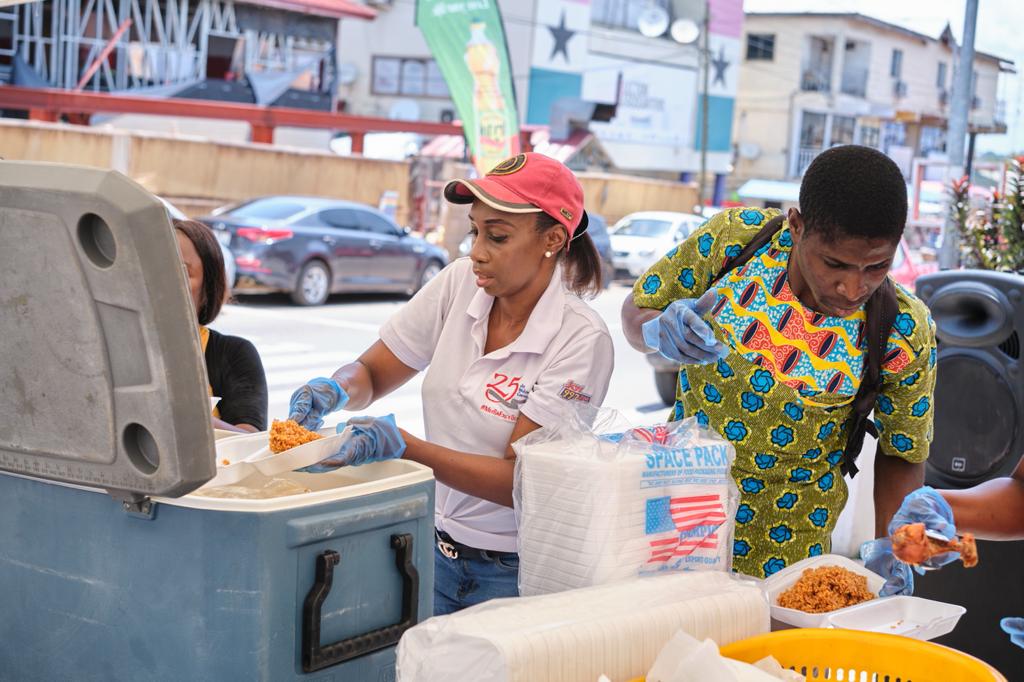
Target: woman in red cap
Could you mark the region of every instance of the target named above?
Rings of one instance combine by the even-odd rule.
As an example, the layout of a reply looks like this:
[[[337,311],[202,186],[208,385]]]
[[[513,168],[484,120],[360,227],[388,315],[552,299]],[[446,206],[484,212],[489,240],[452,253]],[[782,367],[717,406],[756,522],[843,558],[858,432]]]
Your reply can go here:
[[[436,499],[435,614],[449,613],[492,598],[518,595],[517,531],[512,505],[514,453],[510,444],[531,431],[563,419],[565,406],[575,400],[600,405],[605,395],[613,367],[613,343],[604,322],[581,298],[600,292],[600,260],[588,235],[582,188],[572,172],[561,163],[539,154],[526,152],[501,163],[483,178],[449,182],[443,194],[452,203],[471,204],[470,221],[474,242],[469,257],[454,261],[381,328],[379,342],[328,378],[315,378],[292,394],[290,417],[309,429],[319,428],[325,414],[339,409],[362,410],[426,369],[422,390],[426,440],[419,439],[396,427],[391,418],[356,417],[347,422],[358,434],[314,470],[403,457],[431,467],[438,482]]]

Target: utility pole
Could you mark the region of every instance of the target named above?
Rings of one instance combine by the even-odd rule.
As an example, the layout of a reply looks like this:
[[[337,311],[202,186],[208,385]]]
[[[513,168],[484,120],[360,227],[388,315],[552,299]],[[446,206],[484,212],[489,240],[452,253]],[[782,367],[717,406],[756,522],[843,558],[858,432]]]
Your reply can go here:
[[[700,169],[697,194],[698,204],[698,214],[703,215],[707,163],[709,96],[710,44],[710,0],[705,0],[702,28],[703,47],[700,51],[702,62],[702,72],[703,88],[701,102],[700,159]]]
[[[964,146],[967,133],[968,119],[973,97],[972,79],[973,75],[975,33],[979,0],[966,0],[963,36],[953,88],[948,129],[947,148],[949,163],[946,174],[946,186],[951,180],[960,178],[964,169]],[[943,270],[956,268],[959,264],[960,252],[960,237],[957,225],[952,221],[947,200],[945,204],[943,239],[939,259],[940,266]]]

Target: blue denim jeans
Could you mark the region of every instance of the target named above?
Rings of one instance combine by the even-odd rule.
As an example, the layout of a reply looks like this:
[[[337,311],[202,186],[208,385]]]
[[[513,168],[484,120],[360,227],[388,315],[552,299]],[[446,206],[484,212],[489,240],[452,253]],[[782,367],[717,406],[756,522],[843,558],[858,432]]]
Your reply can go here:
[[[461,558],[451,559],[443,555],[435,543],[434,615],[445,615],[496,598],[518,596],[518,576],[519,560],[517,555],[505,554],[499,557],[492,554],[489,558]]]

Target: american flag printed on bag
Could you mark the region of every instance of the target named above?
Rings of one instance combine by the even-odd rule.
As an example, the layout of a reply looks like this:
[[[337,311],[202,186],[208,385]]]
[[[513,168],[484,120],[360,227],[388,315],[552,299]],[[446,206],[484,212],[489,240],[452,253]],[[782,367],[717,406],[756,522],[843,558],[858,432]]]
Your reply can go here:
[[[666,444],[670,434],[668,428],[664,425],[658,425],[653,427],[644,427],[632,429],[629,433],[633,436],[641,440],[651,443]]]
[[[688,556],[699,550],[717,551],[719,547],[718,528],[727,521],[720,494],[684,497],[666,496],[647,500],[645,530],[649,538],[650,554],[647,564],[665,563],[672,559]]]

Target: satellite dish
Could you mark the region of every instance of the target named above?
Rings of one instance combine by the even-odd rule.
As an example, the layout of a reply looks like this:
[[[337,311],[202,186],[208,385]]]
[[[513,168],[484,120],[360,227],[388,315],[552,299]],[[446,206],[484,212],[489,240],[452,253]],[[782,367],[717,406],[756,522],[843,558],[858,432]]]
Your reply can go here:
[[[420,120],[420,107],[415,101],[407,99],[403,99],[395,102],[390,108],[388,114],[388,118],[392,120],[411,121],[416,121]]]
[[[758,144],[749,142],[747,143],[741,143],[738,147],[738,153],[741,158],[749,160],[757,159],[761,155],[761,150]]]
[[[638,29],[643,36],[651,38],[662,36],[668,29],[669,25],[669,16],[667,10],[655,5],[650,5],[641,12],[638,18]]]
[[[690,44],[696,41],[700,34],[700,28],[696,22],[691,19],[682,18],[675,21],[671,24],[670,35],[674,41],[681,44]]]
[[[341,63],[338,68],[338,82],[342,85],[350,85],[355,82],[358,76],[358,68],[355,64],[348,62],[344,63]]]

